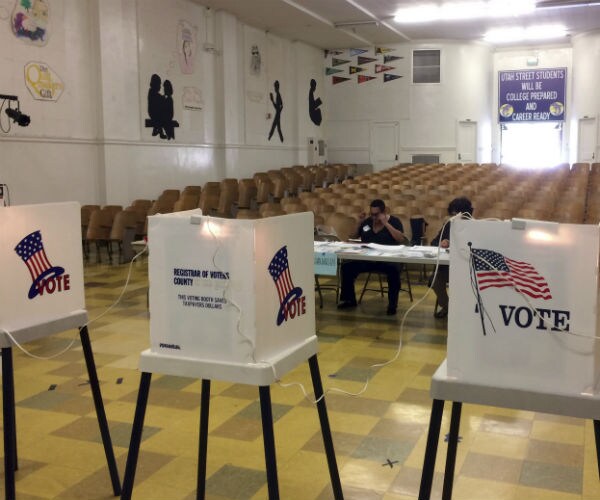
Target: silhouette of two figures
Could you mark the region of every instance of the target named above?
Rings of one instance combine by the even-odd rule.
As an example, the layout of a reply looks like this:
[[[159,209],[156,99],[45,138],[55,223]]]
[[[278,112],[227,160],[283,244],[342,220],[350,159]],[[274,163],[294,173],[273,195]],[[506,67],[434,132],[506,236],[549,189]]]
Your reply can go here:
[[[170,80],[165,80],[163,84],[163,94],[160,93],[161,83],[161,77],[154,73],[151,78],[148,96],[148,115],[151,117],[145,121],[145,126],[152,129],[152,136],[158,136],[162,139],[170,140],[175,138],[175,127],[179,127],[179,123],[173,119],[174,114],[173,97],[173,88]]]

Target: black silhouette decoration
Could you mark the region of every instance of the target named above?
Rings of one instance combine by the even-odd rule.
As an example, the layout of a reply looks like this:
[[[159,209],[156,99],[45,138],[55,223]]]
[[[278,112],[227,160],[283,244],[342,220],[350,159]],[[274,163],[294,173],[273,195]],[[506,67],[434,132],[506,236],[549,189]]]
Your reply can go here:
[[[174,127],[179,127],[179,123],[173,119],[174,115],[173,94],[173,86],[169,80],[165,80],[163,84],[163,94],[160,94],[161,79],[159,75],[153,74],[150,81],[150,87],[148,93],[148,114],[150,118],[145,120],[145,126],[152,129],[152,136],[158,136],[162,139],[170,140],[175,138]]]
[[[314,94],[316,87],[316,81],[312,78],[310,82],[309,101],[309,115],[311,120],[315,125],[320,126],[322,119],[322,114],[319,108],[323,101],[319,98],[315,99]]]
[[[270,94],[270,98],[273,105],[275,109],[275,115],[273,120],[272,125],[268,138],[270,141],[276,128],[282,143],[284,139],[281,129],[281,113],[283,106],[282,99],[279,90],[279,81],[274,81],[275,99],[272,92]]]

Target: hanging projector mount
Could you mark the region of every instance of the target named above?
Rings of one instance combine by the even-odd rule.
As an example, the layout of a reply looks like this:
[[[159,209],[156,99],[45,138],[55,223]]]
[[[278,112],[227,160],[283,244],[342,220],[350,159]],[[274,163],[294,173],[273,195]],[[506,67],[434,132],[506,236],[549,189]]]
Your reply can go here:
[[[9,118],[10,118],[21,127],[27,127],[30,123],[30,116],[25,114],[20,111],[20,105],[19,101],[18,96],[4,94],[0,94],[0,101],[2,101],[2,105],[0,107],[0,111],[6,101],[9,101],[8,107],[5,111]],[[10,102],[14,100],[17,104],[16,109],[10,107]],[[6,133],[10,131],[10,120],[9,122],[9,126],[7,130],[2,129],[2,131]]]

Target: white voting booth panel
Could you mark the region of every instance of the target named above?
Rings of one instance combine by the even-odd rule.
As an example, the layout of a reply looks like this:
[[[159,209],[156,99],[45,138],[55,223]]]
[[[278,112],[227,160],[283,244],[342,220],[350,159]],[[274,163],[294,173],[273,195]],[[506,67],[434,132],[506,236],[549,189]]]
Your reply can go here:
[[[315,328],[313,254],[313,215],[306,213],[256,220],[235,220],[202,216],[199,210],[149,217],[149,240],[150,322],[151,351],[169,356],[223,363],[255,363],[266,362],[316,339]]]
[[[467,382],[506,388],[541,391],[557,394],[597,394],[600,374],[600,342],[594,338],[597,334],[599,230],[598,226],[563,224],[525,220],[501,221],[455,220],[451,227],[450,275],[450,300],[448,334],[448,375]]]
[[[24,333],[25,339],[18,336],[23,331],[41,325],[55,324],[58,319],[80,316],[85,306],[81,236],[80,205],[76,202],[0,207],[0,261],[2,269],[2,278],[0,282],[0,327],[12,333],[17,341],[28,341],[31,333]]]

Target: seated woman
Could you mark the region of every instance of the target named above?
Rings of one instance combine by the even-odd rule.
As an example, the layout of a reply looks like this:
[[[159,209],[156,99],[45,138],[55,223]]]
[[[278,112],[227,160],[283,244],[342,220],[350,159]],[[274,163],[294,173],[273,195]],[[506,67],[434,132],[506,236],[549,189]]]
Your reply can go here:
[[[365,272],[373,272],[386,274],[388,285],[388,303],[387,314],[392,315],[396,314],[398,298],[400,287],[400,272],[402,264],[367,261],[346,261],[341,266],[341,291],[338,309],[354,308],[357,304],[354,287],[355,281],[358,275]],[[386,245],[397,245],[407,241],[403,231],[402,222],[397,218],[385,213],[385,203],[380,199],[374,199],[370,205],[370,216],[366,218],[366,214],[361,214],[360,220],[355,232],[351,237],[359,237],[363,243],[374,243]]]
[[[436,318],[445,318],[448,314],[449,297],[446,288],[449,277],[449,266],[443,265],[439,265],[434,281],[434,276],[431,276],[429,284],[436,294],[439,309],[433,313]],[[462,213],[464,218],[472,216],[473,208],[469,199],[465,197],[459,197],[454,199],[449,203],[447,211],[450,217],[456,216],[457,214]],[[449,248],[450,242],[450,222],[447,222],[442,228],[436,237],[431,241],[431,245],[443,248]]]

